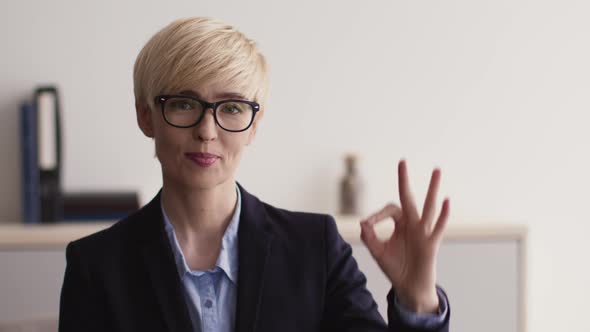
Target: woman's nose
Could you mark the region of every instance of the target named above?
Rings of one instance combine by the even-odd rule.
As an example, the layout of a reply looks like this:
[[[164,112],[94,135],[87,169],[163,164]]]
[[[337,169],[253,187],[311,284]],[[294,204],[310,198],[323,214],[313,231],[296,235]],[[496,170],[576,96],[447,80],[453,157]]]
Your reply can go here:
[[[204,141],[211,141],[216,139],[217,135],[217,131],[218,129],[214,118],[213,109],[209,108],[204,111],[205,113],[203,117],[199,123],[195,127],[194,134],[197,136],[194,138]]]

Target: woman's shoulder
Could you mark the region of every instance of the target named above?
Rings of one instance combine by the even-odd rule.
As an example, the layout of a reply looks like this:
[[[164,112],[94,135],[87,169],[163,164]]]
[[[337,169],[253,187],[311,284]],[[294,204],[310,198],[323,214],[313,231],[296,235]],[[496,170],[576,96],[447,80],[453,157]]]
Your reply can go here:
[[[267,203],[262,202],[268,217],[269,222],[275,230],[287,234],[291,238],[298,234],[305,238],[309,238],[311,235],[324,237],[326,231],[331,231],[336,228],[334,219],[331,215],[324,213],[304,211],[299,211],[276,207]]]
[[[94,251],[103,252],[107,252],[111,250],[118,250],[122,247],[133,245],[141,236],[150,223],[148,218],[146,218],[146,207],[141,209],[118,221],[112,225],[104,229],[76,240],[70,244],[90,252]]]
[[[288,223],[292,223],[297,226],[308,225],[315,226],[319,223],[326,222],[334,219],[331,215],[323,213],[306,211],[302,211],[292,210],[284,208],[276,207],[268,203],[262,202],[269,217],[274,220],[281,222]]]

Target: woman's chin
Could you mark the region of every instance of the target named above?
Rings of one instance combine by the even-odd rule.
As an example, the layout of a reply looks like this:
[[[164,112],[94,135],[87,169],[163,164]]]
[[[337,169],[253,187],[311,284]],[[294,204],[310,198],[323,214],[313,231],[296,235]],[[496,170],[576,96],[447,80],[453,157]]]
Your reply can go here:
[[[206,176],[202,177],[197,175],[196,177],[192,177],[183,183],[184,190],[192,191],[194,190],[199,191],[208,190],[212,190],[220,188],[227,185],[232,179],[227,179],[214,176]]]

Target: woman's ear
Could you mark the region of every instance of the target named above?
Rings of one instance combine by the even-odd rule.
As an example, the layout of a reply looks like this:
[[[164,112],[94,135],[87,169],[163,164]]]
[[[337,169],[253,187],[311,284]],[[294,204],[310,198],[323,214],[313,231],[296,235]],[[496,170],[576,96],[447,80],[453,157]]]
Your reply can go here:
[[[153,126],[150,109],[147,105],[140,103],[136,101],[135,105],[136,111],[137,122],[140,129],[141,129],[145,136],[152,138],[154,138],[154,133]]]

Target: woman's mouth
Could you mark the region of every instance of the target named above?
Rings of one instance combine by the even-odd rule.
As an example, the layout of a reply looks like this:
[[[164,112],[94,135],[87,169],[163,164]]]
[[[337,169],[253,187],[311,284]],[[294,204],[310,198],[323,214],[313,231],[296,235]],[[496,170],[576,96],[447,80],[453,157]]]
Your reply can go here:
[[[220,157],[216,155],[208,153],[200,152],[196,153],[185,153],[185,156],[199,166],[204,167],[209,167],[213,165]]]

